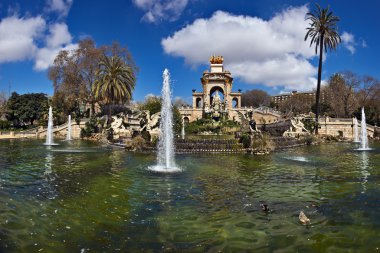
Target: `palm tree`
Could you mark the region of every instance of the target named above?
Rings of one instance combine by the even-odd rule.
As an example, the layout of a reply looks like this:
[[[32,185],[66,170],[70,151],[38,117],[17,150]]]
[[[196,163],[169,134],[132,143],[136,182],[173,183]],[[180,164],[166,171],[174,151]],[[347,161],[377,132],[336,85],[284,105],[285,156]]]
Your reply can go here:
[[[96,75],[96,79],[94,83],[93,89],[94,97],[98,100],[109,106],[108,124],[112,123],[111,122],[111,104],[117,104],[122,103],[128,101],[132,98],[132,92],[135,86],[135,75],[133,69],[124,62],[120,57],[116,56],[103,56],[102,60],[100,61]]]
[[[335,50],[337,46],[341,41],[341,39],[337,31],[337,23],[340,19],[331,12],[328,6],[326,9],[322,9],[317,3],[316,8],[313,13],[311,12],[307,13],[307,17],[306,19],[310,21],[310,27],[306,28],[307,32],[305,36],[305,41],[309,38],[311,38],[310,46],[315,45],[315,53],[317,54],[319,46],[319,58],[318,77],[316,97],[316,119],[315,134],[318,134],[318,127],[319,105],[321,78],[322,69],[323,49],[327,54],[327,48],[331,51]]]

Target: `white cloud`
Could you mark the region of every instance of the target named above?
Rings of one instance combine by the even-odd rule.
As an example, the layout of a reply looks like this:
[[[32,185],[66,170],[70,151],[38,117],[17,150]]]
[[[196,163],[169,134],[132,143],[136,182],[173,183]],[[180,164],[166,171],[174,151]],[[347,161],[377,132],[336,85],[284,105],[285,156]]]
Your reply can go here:
[[[65,17],[67,16],[73,2],[73,0],[47,0],[47,7],[48,11],[58,13],[59,17]]]
[[[72,44],[72,37],[68,30],[67,24],[61,23],[54,23],[47,27],[46,22],[41,16],[24,18],[13,15],[14,16],[7,17],[0,21],[0,63],[28,60],[34,60],[35,62],[34,68],[37,70],[46,70],[53,62],[55,57],[61,49],[65,49],[70,50],[76,48],[77,44]]]
[[[133,0],[133,3],[139,8],[146,12],[145,13],[141,20],[151,23],[157,23],[163,21],[174,21],[178,19],[188,3],[188,0]]]
[[[57,23],[52,25],[49,27],[50,33],[50,34],[46,39],[46,43],[48,47],[53,48],[58,47],[60,46],[71,42],[72,38],[71,34],[69,33],[67,25],[63,23]]]
[[[68,30],[67,24],[61,23],[57,23],[49,26],[49,34],[45,37],[46,42],[46,46],[37,50],[35,57],[35,62],[34,69],[39,70],[45,70],[53,64],[55,58],[61,50],[66,50],[70,51],[77,48],[77,44],[71,44],[72,37]]]
[[[53,63],[55,58],[61,50],[64,50],[71,51],[76,49],[78,45],[76,44],[72,44],[70,43],[69,45],[52,48],[47,47],[39,49],[36,54],[35,58],[35,62],[34,69],[37,70],[45,70],[50,67]]]
[[[309,43],[304,41],[304,38],[308,24],[304,17],[309,9],[305,6],[287,9],[277,14],[269,20],[264,20],[258,17],[240,16],[221,11],[216,11],[210,19],[197,19],[191,24],[161,41],[165,53],[175,56],[184,57],[186,63],[193,65],[205,64],[211,55],[224,55],[225,64],[235,77],[239,77],[245,82],[254,84],[261,83],[271,87],[284,86],[288,89],[309,90],[313,88],[316,82],[315,77],[317,70],[309,61],[315,54],[314,47],[309,47]]]
[[[11,16],[3,19],[0,23],[0,63],[7,62],[19,61],[32,58],[36,52],[37,48],[35,41],[40,37],[42,32],[45,30],[46,24],[45,20],[39,16],[30,18],[20,18],[16,16]]]
[[[341,36],[341,38],[343,45],[346,49],[350,51],[351,54],[354,54],[356,49],[355,47],[357,44],[355,40],[355,38],[353,34],[347,32],[343,32]]]

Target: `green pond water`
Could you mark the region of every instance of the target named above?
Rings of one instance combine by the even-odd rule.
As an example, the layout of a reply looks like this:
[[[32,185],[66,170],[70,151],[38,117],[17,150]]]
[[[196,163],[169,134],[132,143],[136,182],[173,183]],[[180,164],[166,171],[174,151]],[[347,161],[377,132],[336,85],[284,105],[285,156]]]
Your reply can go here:
[[[155,163],[155,154],[141,154],[129,153],[122,149],[112,148],[82,141],[59,142],[59,146],[48,147],[43,145],[43,141],[0,141],[0,252],[191,252],[380,252],[380,144],[370,143],[374,150],[367,152],[354,151],[355,144],[341,143],[291,149],[264,156],[236,155],[176,155],[176,162],[184,171],[174,174],[162,174],[152,172],[146,169]],[[302,209],[311,220],[311,226],[302,225],[297,218]],[[272,212],[266,213],[261,210],[260,203],[267,203]]]

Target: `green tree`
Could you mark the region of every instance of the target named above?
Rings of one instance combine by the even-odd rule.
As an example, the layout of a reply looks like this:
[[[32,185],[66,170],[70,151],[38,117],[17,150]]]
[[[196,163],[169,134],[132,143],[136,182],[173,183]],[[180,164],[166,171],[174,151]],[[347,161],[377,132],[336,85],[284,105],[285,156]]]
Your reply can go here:
[[[132,92],[135,86],[136,79],[135,74],[133,68],[128,65],[124,60],[117,56],[105,56],[105,54],[99,64],[97,72],[97,77],[94,83],[93,89],[94,97],[99,101],[107,105],[123,103],[129,101],[132,97]],[[108,118],[108,124],[112,123],[111,122],[111,109],[110,107]]]
[[[139,110],[148,110],[150,113],[152,115],[156,113],[161,111],[161,101],[160,97],[154,96],[147,96],[144,102],[140,105],[139,106]]]
[[[130,53],[126,47],[122,47],[117,43],[96,47],[95,42],[91,39],[86,39],[79,41],[77,49],[71,51],[65,50],[60,51],[56,57],[52,66],[48,72],[49,79],[52,80],[54,89],[53,104],[59,105],[62,117],[66,118],[68,114],[71,114],[78,111],[81,104],[91,104],[90,117],[91,117],[94,111],[94,105],[97,102],[93,93],[93,86],[97,76],[96,76],[99,64],[104,55],[113,56],[117,56],[122,59],[136,72],[137,68]]]
[[[15,92],[13,92],[7,103],[8,115],[8,119],[14,123],[14,126],[29,125],[27,124],[33,125],[35,120],[44,120],[44,116],[47,114],[48,108],[48,99],[46,94],[40,93],[33,93],[20,95]]]
[[[331,51],[336,49],[337,45],[342,41],[337,31],[337,23],[340,19],[331,12],[328,7],[323,9],[316,3],[316,9],[312,12],[307,13],[307,18],[310,22],[305,37],[305,41],[309,38],[311,39],[310,46],[315,45],[315,52],[317,55],[319,47],[319,56],[318,77],[316,97],[316,123],[315,134],[318,134],[318,128],[319,106],[320,91],[322,70],[323,50],[327,53],[328,48]]]

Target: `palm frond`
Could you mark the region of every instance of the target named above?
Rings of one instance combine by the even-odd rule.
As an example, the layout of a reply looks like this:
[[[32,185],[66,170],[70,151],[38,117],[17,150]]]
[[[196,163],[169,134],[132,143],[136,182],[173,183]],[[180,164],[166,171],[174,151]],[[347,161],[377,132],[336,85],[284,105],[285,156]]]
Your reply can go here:
[[[97,74],[97,78],[94,84],[93,89],[94,94],[95,98],[107,104],[114,103],[120,103],[128,101],[132,98],[132,92],[135,86],[136,81],[133,69],[129,66],[121,59],[119,57],[115,56],[110,57],[104,56],[102,60],[99,63]]]

